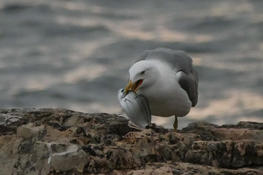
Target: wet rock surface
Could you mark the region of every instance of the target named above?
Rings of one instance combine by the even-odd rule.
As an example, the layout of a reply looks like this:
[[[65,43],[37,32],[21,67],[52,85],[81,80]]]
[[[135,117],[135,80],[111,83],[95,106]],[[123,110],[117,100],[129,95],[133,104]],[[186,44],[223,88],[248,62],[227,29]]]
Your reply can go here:
[[[110,174],[117,175],[128,174],[132,175],[151,174],[169,174],[173,175],[190,174],[248,174],[252,175],[257,174],[263,174],[263,123],[241,122],[236,125],[227,125],[219,126],[203,122],[193,123],[187,127],[177,132],[159,127],[154,125],[145,130],[139,130],[131,127],[126,119],[118,115],[101,113],[93,114],[76,112],[64,109],[0,109],[0,174],[28,174],[32,175],[47,174],[53,175],[76,174]]]

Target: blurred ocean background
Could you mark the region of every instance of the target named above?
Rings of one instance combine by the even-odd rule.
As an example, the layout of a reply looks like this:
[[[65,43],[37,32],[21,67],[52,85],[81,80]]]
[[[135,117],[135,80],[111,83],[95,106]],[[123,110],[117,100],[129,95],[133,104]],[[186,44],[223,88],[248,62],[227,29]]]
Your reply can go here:
[[[193,121],[205,121],[217,124],[236,123],[241,120],[245,120],[263,122],[263,0],[223,0],[219,1],[205,0],[131,0],[39,0],[0,0],[0,107],[61,107],[86,112],[96,112],[121,113],[117,98],[117,90],[125,86],[128,79],[128,69],[136,56],[145,50],[161,47],[183,50],[193,57],[195,65],[200,77],[199,92],[199,103],[186,117],[178,119],[180,128]],[[161,118],[155,117],[153,121],[171,128],[173,118]]]

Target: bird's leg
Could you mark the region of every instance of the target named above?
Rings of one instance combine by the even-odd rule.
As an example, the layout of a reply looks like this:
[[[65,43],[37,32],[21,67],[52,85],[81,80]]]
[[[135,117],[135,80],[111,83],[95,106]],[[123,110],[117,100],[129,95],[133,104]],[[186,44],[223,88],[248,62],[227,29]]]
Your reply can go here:
[[[178,120],[176,116],[175,117],[175,118],[173,126],[175,131],[177,131],[178,125]]]

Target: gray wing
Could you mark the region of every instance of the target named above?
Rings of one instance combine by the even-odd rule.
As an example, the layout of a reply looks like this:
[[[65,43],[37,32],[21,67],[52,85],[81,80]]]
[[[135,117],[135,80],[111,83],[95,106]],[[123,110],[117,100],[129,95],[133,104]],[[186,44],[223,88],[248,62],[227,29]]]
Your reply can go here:
[[[192,65],[192,58],[189,56],[183,51],[174,50],[165,48],[159,48],[151,50],[147,50],[141,55],[137,61],[153,59],[156,59],[167,62],[175,70],[180,86],[187,92],[188,96],[192,103],[192,107],[196,105],[198,100],[198,75],[196,71],[194,69]]]

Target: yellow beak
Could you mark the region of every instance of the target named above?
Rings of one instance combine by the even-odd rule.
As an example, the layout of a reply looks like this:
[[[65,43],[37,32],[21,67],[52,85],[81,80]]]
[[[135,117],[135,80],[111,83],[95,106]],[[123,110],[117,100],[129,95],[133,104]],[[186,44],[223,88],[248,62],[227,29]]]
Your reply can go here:
[[[143,79],[141,79],[139,80],[134,83],[133,83],[130,79],[128,85],[126,86],[124,92],[125,90],[126,95],[129,91],[137,92],[137,91],[139,87],[143,82]]]
[[[129,91],[136,91],[136,85],[132,83],[132,82],[130,79],[126,87],[125,86],[125,91],[126,95]]]

